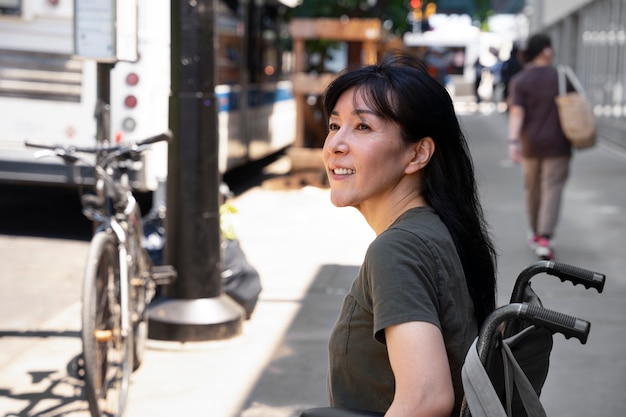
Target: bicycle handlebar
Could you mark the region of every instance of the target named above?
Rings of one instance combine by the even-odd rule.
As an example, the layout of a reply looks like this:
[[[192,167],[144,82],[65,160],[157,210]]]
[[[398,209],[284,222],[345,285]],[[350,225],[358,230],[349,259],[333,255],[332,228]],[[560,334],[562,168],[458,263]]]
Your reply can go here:
[[[172,134],[168,130],[168,132],[157,135],[150,137],[147,138],[136,143],[137,146],[147,145],[163,141],[168,141],[172,139]]]
[[[587,289],[593,288],[602,293],[605,281],[605,275],[600,273],[584,269],[560,262],[550,261],[539,261],[527,267],[519,274],[512,292],[510,303],[519,303],[523,301],[524,294],[524,290],[531,278],[535,275],[543,272],[557,277],[563,282],[567,281],[571,282],[575,285],[581,284]]]
[[[162,141],[169,141],[172,137],[171,133],[167,132],[158,135],[152,136],[140,141],[127,144],[113,144],[115,145],[103,144],[98,146],[92,147],[64,146],[60,145],[49,145],[26,141],[24,143],[26,147],[29,147],[53,151],[54,155],[58,156],[71,163],[75,162],[79,159],[72,154],[78,153],[95,154],[95,153],[104,152],[111,156],[106,158],[107,163],[122,156],[128,155],[139,150],[140,147],[156,143]]]

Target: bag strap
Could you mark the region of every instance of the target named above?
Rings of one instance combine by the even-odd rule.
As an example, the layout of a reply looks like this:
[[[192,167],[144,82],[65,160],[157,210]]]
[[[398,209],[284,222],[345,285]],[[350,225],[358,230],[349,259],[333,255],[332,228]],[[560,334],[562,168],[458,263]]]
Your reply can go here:
[[[472,417],[507,417],[499,398],[485,369],[480,360],[476,347],[477,337],[467,353],[461,373],[466,402]]]
[[[558,65],[557,67],[558,79],[558,95],[560,96],[565,95],[566,91],[566,77],[564,71],[563,65]]]
[[[514,381],[514,373],[511,372],[511,368],[506,351],[503,349],[499,349],[501,350],[503,365],[503,372],[505,392],[506,405],[507,415],[512,417],[512,404]]]
[[[505,353],[506,358],[505,365],[505,369],[509,364],[513,371],[513,378],[524,407],[528,416],[537,417],[546,417],[545,411],[532,385],[514,356],[508,344],[503,342],[502,345],[502,349]],[[507,390],[507,405],[510,414],[510,403],[512,399],[512,395]]]
[[[505,370],[505,383],[508,414],[506,413],[487,373],[478,355],[476,347],[477,339],[475,339],[466,356],[461,373],[466,402],[472,417],[504,417],[511,416],[512,384],[516,386],[523,404],[528,416],[537,417],[546,417],[545,411],[532,385],[517,361],[507,343],[501,343]],[[510,378],[509,369],[512,370],[512,382]]]
[[[576,75],[571,67],[566,65],[557,65],[558,77],[558,85],[559,95],[564,95],[567,93],[566,88],[566,80],[569,79],[577,93],[584,97],[585,97],[585,93],[582,84]]]

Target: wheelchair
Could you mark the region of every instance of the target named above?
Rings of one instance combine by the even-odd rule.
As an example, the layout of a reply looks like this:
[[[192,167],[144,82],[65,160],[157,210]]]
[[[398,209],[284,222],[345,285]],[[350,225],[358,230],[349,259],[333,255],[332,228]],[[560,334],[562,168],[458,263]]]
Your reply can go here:
[[[493,311],[484,322],[477,337],[467,353],[462,371],[462,379],[465,396],[459,417],[545,417],[545,412],[539,398],[548,373],[550,355],[552,351],[554,334],[559,333],[568,339],[574,338],[585,344],[589,335],[590,325],[588,321],[545,308],[531,285],[531,279],[540,274],[557,277],[563,282],[569,282],[602,293],[606,278],[603,274],[556,261],[542,260],[528,266],[521,271],[514,284],[509,303]],[[383,417],[382,413],[333,407],[319,407],[302,411],[299,417]]]

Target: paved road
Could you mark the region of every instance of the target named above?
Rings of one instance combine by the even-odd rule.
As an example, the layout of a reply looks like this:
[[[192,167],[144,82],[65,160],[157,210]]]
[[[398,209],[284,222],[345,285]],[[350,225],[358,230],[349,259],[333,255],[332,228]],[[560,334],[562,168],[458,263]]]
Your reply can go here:
[[[340,303],[373,236],[359,214],[351,209],[335,209],[328,201],[328,190],[312,187],[277,191],[275,181],[238,195],[232,202],[239,210],[236,224],[243,250],[262,276],[264,291],[251,320],[245,322],[242,335],[226,341],[183,343],[150,341],[144,364],[133,376],[127,416],[292,417],[303,408],[325,404],[326,342]],[[79,310],[80,278],[87,249],[86,230],[74,203],[69,204],[66,227],[50,229],[51,220],[43,218],[31,229],[19,226],[20,213],[37,213],[39,198],[16,199],[3,188],[0,194],[0,305],[0,416],[88,416],[81,381],[74,373],[74,358],[80,353]],[[599,294],[547,277],[534,280],[546,306],[592,321],[591,334],[586,346],[557,335],[550,373],[542,396],[548,415],[590,415],[606,417],[624,414],[626,404],[623,395],[626,384],[626,255],[626,157],[601,147],[578,154],[573,163],[572,178],[567,188],[557,243],[557,257],[562,261],[608,274],[605,294]],[[535,260],[525,244],[526,230],[519,168],[505,161],[506,116],[502,115],[467,114],[460,118],[471,144],[486,210],[500,254],[500,303],[506,303],[512,282],[519,270]]]

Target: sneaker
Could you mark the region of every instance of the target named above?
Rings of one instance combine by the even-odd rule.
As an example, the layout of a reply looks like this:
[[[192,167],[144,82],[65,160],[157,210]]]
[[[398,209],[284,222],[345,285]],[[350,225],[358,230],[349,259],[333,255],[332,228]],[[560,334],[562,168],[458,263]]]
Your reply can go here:
[[[536,251],[540,237],[540,236],[529,232],[528,239],[528,244],[529,248],[533,251]]]
[[[554,257],[554,252],[551,246],[551,243],[549,239],[545,237],[539,237],[536,242],[536,247],[535,252],[538,257],[544,260],[552,260]]]

